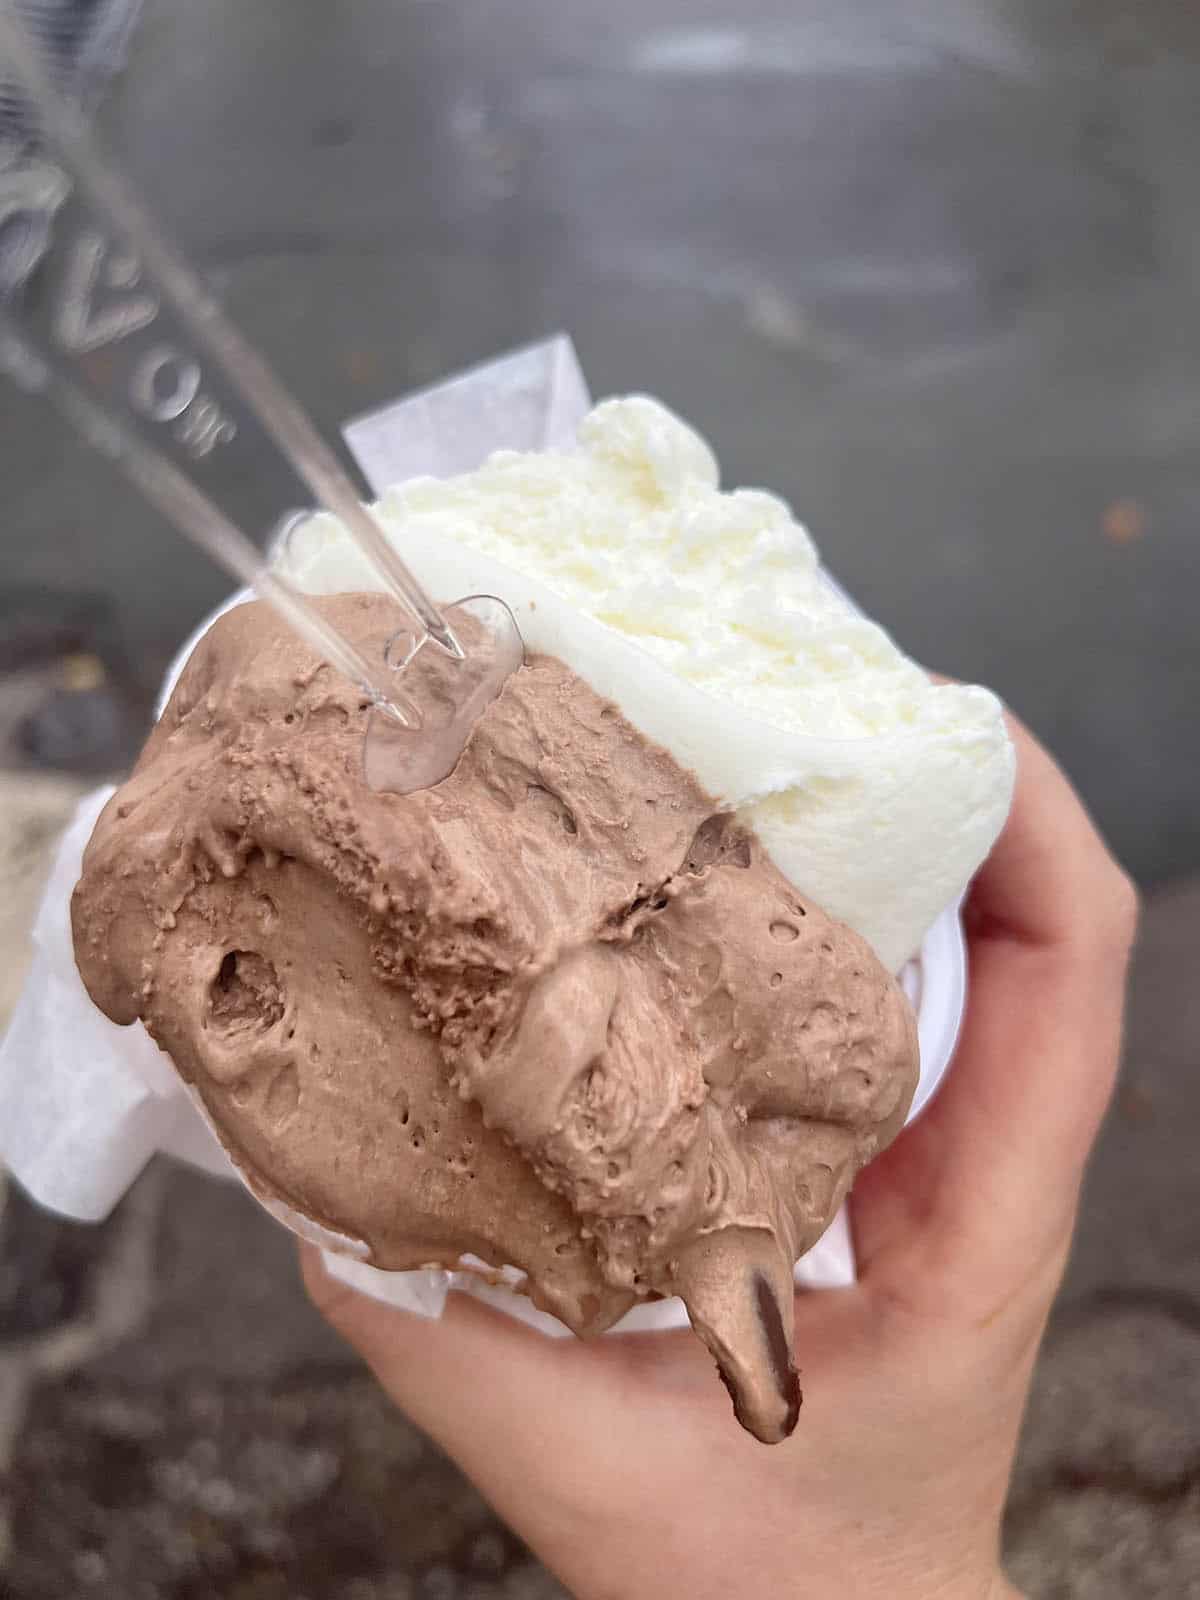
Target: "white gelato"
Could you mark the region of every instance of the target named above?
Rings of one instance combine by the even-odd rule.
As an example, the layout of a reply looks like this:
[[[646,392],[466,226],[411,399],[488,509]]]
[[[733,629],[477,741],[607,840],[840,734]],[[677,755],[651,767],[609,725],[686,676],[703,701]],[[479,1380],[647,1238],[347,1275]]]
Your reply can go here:
[[[513,608],[527,646],[562,658],[755,828],[782,871],[802,890],[869,939],[893,971],[914,953],[935,917],[960,895],[1000,831],[1010,803],[1015,761],[997,697],[982,688],[933,685],[876,624],[862,618],[822,574],[812,541],[781,500],[757,490],[721,491],[714,456],[699,436],[653,400],[637,397],[601,403],[583,420],[576,452],[496,453],[480,469],[452,479],[417,478],[388,491],[378,507],[385,526],[422,581],[443,602],[476,593],[497,593]],[[322,515],[302,525],[279,558],[283,573],[310,592],[379,588],[379,580],[336,522]]]

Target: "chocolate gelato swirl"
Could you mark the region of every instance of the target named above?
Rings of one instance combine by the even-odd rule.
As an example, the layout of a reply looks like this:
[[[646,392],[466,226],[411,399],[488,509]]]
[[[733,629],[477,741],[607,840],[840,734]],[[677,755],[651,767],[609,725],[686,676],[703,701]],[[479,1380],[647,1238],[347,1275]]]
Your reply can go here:
[[[743,1426],[768,1443],[790,1434],[801,1402],[792,1357],[792,1263],[821,1237],[858,1170],[900,1130],[918,1078],[915,1022],[905,997],[862,939],[826,915],[776,870],[753,835],[558,659],[533,655],[483,714],[454,773],[435,788],[403,796],[371,790],[362,773],[366,705],[265,607],[250,603],[221,618],[196,650],[134,773],[101,815],[72,904],[77,962],[94,1002],[118,1023],[140,1018],[202,1100],[227,1149],[256,1190],[361,1243],[376,1267],[458,1266],[463,1254],[522,1269],[531,1298],[582,1336],[603,1331],[642,1296],[679,1295],[718,1365]],[[382,651],[399,618],[384,596],[342,595],[319,603],[365,652]]]

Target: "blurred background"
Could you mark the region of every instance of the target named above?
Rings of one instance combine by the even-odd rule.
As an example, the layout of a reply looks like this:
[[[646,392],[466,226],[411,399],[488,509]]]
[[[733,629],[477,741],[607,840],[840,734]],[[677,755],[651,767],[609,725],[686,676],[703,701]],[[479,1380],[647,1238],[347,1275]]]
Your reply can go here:
[[[127,60],[98,112],[106,140],[323,428],[515,344],[568,330],[596,395],[642,389],[664,398],[711,438],[729,483],[764,484],[789,498],[840,578],[919,660],[995,687],[1054,749],[1148,897],[1123,1083],[1089,1183],[1081,1238],[1040,1369],[1005,1533],[1014,1577],[1035,1597],[1200,1597],[1200,1000],[1195,979],[1200,936],[1200,404],[1200,11],[1172,0],[607,0],[603,6],[531,0],[86,0],[61,6],[67,33],[130,23]],[[432,1449],[385,1409],[299,1295],[289,1241],[237,1191],[160,1162],[105,1226],[83,1229],[41,1215],[9,1184],[0,1221],[0,1596],[355,1600],[560,1594]],[[39,884],[57,832],[83,790],[131,761],[167,660],[229,586],[39,405],[0,388],[0,1026],[20,985]]]

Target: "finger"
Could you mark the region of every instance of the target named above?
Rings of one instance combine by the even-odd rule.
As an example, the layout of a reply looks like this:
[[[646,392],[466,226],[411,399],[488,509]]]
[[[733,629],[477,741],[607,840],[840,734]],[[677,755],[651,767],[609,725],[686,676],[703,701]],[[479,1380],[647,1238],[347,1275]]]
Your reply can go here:
[[[907,1240],[934,1246],[942,1263],[957,1272],[968,1258],[989,1273],[1061,1251],[1070,1232],[1080,1177],[1113,1086],[1118,1057],[1126,970],[1134,923],[1133,893],[1064,776],[1027,731],[1013,721],[1019,771],[1011,817],[969,898],[966,918],[970,940],[969,1000],[963,1035],[952,1069],[932,1106],[861,1179],[854,1196],[855,1231],[864,1270]]]
[[[1063,1196],[1072,1196],[1111,1094],[1119,1050],[1128,962],[1136,923],[1136,897],[1128,879],[1112,857],[1071,785],[1044,749],[1014,719],[1019,778],[1010,820],[973,888],[966,910],[970,945],[969,1004],[961,1051],[934,1120],[946,1142],[959,1133],[965,1143],[954,1181],[960,1187],[976,1154],[1009,1155],[1004,1175],[1026,1177],[1032,1199],[1056,1186]]]
[[[736,1429],[705,1350],[684,1330],[598,1341],[550,1338],[461,1294],[451,1294],[440,1322],[421,1318],[362,1296],[326,1274],[317,1249],[301,1249],[306,1287],[317,1306],[368,1362],[386,1391],[410,1417],[453,1458],[500,1514],[573,1588],[603,1580],[618,1584],[622,1532],[651,1516],[666,1482],[698,1498],[713,1474],[712,1438],[729,1436],[721,1460],[735,1480],[749,1451],[763,1448]],[[670,1559],[673,1539],[685,1544],[695,1533],[672,1517],[666,1501],[660,1538],[650,1541],[656,1558]],[[619,1592],[632,1592],[648,1575],[631,1571]],[[602,1571],[588,1568],[599,1555]]]
[[[300,1251],[305,1287],[316,1308],[363,1357],[412,1419],[450,1449],[457,1443],[457,1409],[445,1405],[445,1396],[472,1394],[472,1410],[482,1402],[475,1393],[477,1373],[502,1368],[507,1374],[506,1390],[519,1395],[529,1355],[529,1341],[548,1342],[526,1327],[460,1295],[450,1295],[441,1319],[433,1320],[388,1305],[354,1289],[326,1271],[319,1249],[303,1244]]]
[[[581,1468],[618,1470],[619,1458],[607,1464],[602,1456],[620,1432],[613,1420],[613,1380],[650,1389],[657,1403],[686,1412],[697,1395],[719,1406],[722,1402],[709,1359],[692,1335],[682,1332],[599,1342],[552,1338],[461,1293],[450,1294],[442,1317],[436,1321],[399,1310],[353,1290],[325,1272],[319,1249],[300,1247],[305,1287],[317,1308],[368,1363],[382,1384],[413,1420],[455,1458],[494,1501],[503,1491],[503,1478],[522,1466],[533,1473],[552,1436],[555,1451],[568,1447]],[[497,1464],[494,1440],[508,1440],[506,1457]],[[635,1409],[645,1412],[644,1394]]]
[[[1116,863],[1080,799],[1052,757],[1014,716],[1007,719],[1017,754],[1017,781],[1009,820],[972,887],[968,915],[974,935],[1022,943],[1044,951],[1068,950],[1101,965],[1106,961],[1123,966],[1132,932],[1136,900],[1132,885]]]

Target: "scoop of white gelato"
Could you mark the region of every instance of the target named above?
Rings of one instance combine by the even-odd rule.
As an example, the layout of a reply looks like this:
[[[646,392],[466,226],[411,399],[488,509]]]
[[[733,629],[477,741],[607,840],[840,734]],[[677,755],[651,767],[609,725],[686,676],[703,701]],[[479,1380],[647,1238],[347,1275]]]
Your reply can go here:
[[[997,697],[982,688],[935,684],[824,577],[812,541],[781,500],[758,490],[721,491],[716,460],[702,438],[656,401],[633,397],[602,402],[582,422],[575,452],[496,453],[476,471],[451,479],[416,478],[387,492],[378,509],[386,530],[424,584],[442,602],[484,592],[499,595],[513,609],[528,649],[558,655],[757,831],[779,868],[805,893],[869,940],[892,971],[913,954],[936,915],[959,897],[1003,826],[1013,790],[1014,755]],[[378,589],[380,580],[337,522],[319,515],[298,528],[277,558],[285,576],[310,593]]]

